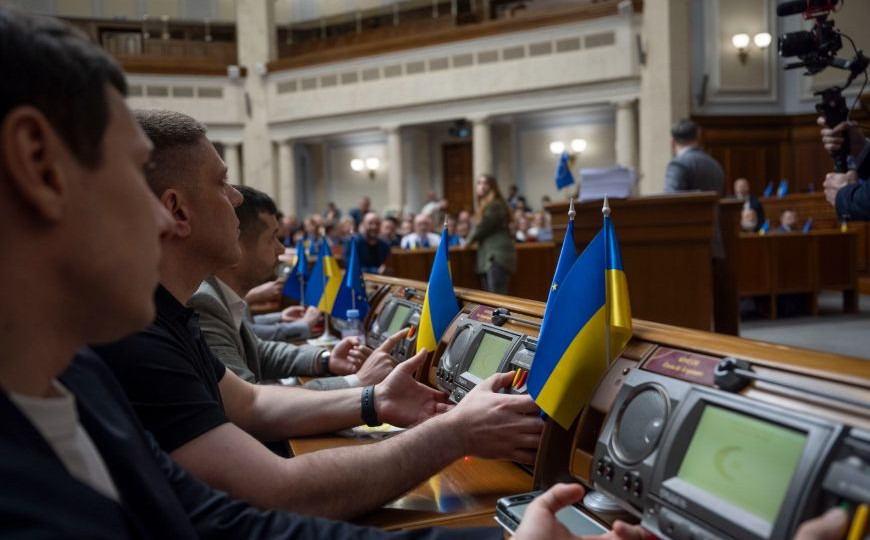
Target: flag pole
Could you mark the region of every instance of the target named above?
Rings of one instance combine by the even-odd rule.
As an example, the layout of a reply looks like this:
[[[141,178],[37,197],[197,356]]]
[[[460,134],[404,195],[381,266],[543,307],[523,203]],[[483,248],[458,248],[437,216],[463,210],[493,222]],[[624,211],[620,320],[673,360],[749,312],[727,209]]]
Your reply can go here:
[[[602,211],[605,236],[604,248],[605,250],[605,269],[604,276],[605,298],[605,365],[610,366],[611,360],[611,308],[610,303],[607,298],[608,287],[607,286],[607,274],[609,267],[609,229],[606,225],[606,220],[610,217],[611,211],[606,193],[603,202]]]

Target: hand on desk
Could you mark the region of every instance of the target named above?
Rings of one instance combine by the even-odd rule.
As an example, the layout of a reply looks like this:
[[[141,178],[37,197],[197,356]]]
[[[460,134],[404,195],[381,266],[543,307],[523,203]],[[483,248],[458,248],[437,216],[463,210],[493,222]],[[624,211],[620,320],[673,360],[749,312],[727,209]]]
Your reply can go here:
[[[526,511],[520,525],[513,538],[520,540],[574,540],[580,538],[584,540],[647,540],[652,537],[640,526],[627,524],[620,521],[615,522],[611,531],[603,535],[579,537],[573,535],[556,517],[556,512],[569,505],[580,501],[585,493],[581,485],[573,484],[557,484],[533,501]],[[807,521],[802,524],[795,535],[794,540],[839,540],[845,534],[848,516],[841,508],[833,508],[823,515]]]
[[[629,525],[620,521],[615,522],[612,530],[606,534],[578,537],[572,534],[556,517],[556,513],[564,507],[580,501],[585,493],[583,487],[577,484],[557,484],[533,501],[524,514],[522,521],[513,538],[520,540],[572,540],[580,538],[587,540],[648,540],[648,534],[639,526]]]
[[[516,373],[512,372],[493,374],[467,394],[451,413],[456,416],[457,428],[464,436],[465,453],[492,459],[506,459],[530,465],[534,463],[544,423],[540,416],[540,410],[529,395],[511,394],[500,394],[499,390],[509,388]]]
[[[283,287],[283,280],[275,280],[264,283],[253,288],[245,295],[245,300],[250,304],[273,302],[280,300]]]

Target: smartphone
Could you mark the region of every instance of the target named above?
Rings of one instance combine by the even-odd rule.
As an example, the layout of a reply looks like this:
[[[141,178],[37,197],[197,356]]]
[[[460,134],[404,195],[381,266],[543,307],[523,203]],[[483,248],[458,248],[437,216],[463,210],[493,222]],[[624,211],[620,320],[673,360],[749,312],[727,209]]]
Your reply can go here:
[[[515,532],[521,521],[525,511],[534,499],[542,493],[541,490],[502,498],[497,503],[496,521],[511,534]],[[556,518],[561,522],[575,535],[596,535],[608,532],[607,528],[596,521],[581,509],[572,505],[561,509],[556,514]]]

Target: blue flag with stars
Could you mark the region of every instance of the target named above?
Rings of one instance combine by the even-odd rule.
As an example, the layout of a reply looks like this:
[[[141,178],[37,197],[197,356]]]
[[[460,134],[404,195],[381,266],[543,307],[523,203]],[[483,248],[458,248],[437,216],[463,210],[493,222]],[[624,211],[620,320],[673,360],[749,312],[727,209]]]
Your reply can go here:
[[[550,327],[550,321],[552,314],[553,299],[564,279],[573,266],[578,257],[575,244],[573,231],[574,227],[573,200],[572,200],[569,213],[569,219],[562,247],[553,279],[550,288],[541,327],[539,335],[543,334],[544,328]]]
[[[359,310],[359,320],[364,320],[369,309],[359,258],[357,251],[357,245],[361,240],[355,237],[350,243],[350,254],[348,258],[346,273],[337,294],[332,308],[331,315],[342,320],[347,320],[347,310],[354,309]]]

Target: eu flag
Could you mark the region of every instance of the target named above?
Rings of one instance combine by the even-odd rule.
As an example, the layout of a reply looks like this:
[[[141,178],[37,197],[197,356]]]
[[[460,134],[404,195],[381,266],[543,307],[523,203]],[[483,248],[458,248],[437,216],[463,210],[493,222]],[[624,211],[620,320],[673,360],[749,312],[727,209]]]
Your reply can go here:
[[[331,310],[331,316],[343,320],[347,319],[347,310],[354,309],[359,311],[360,320],[364,320],[370,307],[366,296],[359,257],[357,251],[358,238],[353,238],[349,244],[350,250],[344,279],[338,279],[338,287]]]
[[[527,382],[528,390],[540,408],[567,430],[589,398],[608,366],[613,353],[619,353],[631,337],[631,316],[627,285],[614,229],[610,217],[605,217],[603,227],[578,258],[549,298],[534,360]]]
[[[296,300],[303,303],[307,270],[307,263],[305,255],[305,249],[302,241],[298,241],[296,247],[296,261],[283,287],[282,293],[285,297]]]
[[[555,175],[555,180],[557,189],[561,189],[567,186],[574,184],[575,180],[570,168],[570,157],[567,151],[561,154],[557,167]]]
[[[448,257],[448,249],[449,241],[446,225],[442,230],[440,242],[436,251],[421,314],[416,345],[416,353],[424,348],[430,352],[434,351],[444,332],[450,323],[459,312],[459,306],[455,294],[450,273]]]

